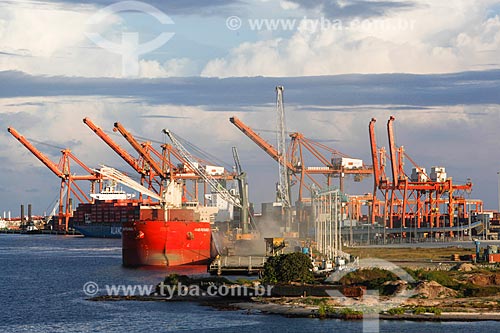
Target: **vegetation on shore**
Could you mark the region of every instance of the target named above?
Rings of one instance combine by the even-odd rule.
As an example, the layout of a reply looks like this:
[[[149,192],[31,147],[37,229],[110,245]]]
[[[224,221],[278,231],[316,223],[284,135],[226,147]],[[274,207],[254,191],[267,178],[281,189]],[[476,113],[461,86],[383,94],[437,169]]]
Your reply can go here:
[[[314,282],[314,276],[312,272],[312,263],[308,255],[300,253],[290,253],[286,254],[283,254],[269,258],[264,267],[262,279],[264,283],[272,284],[283,283],[288,284],[293,282],[304,283],[310,283]]]

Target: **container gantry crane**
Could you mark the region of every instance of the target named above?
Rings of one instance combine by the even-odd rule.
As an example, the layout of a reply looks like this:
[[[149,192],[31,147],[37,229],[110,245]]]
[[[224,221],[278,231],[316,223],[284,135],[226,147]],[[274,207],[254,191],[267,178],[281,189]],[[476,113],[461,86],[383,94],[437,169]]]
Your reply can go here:
[[[294,132],[290,134],[291,142],[287,159],[283,163],[299,183],[299,193],[298,200],[302,201],[304,189],[310,190],[311,189],[307,182],[309,181],[321,189],[325,184],[312,177],[316,175],[326,175],[326,186],[331,186],[331,177],[341,177],[342,174],[349,174],[361,176],[371,176],[373,173],[373,166],[365,165],[359,168],[347,169],[338,164],[332,162],[332,158],[325,157],[325,152],[333,156],[348,157],[347,155],[307,138],[301,133]],[[279,154],[277,149],[265,140],[250,127],[238,118],[234,116],[228,120],[262,149],[272,158],[279,163]],[[323,165],[320,166],[307,166],[305,154],[307,152]]]
[[[397,147],[394,132],[394,125],[395,117],[391,116],[387,123],[387,131],[389,147],[389,159],[391,163],[391,170],[392,180],[388,179],[385,173],[385,160],[385,149],[378,149],[375,134],[375,118],[370,121],[369,128],[371,152],[374,168],[374,188],[372,206],[372,223],[375,223],[376,214],[380,217],[380,211],[376,209],[377,195],[378,190],[382,191],[384,204],[383,225],[394,233],[399,229],[402,237],[406,234],[407,227],[417,231],[421,228],[429,228],[434,232],[448,233],[452,237],[456,218],[459,224],[468,218],[467,204],[474,204],[476,211],[482,211],[482,201],[465,199],[465,193],[470,193],[473,184],[469,181],[464,184],[454,184],[452,178],[440,179],[433,180],[425,174],[425,169],[415,163],[406,153],[403,147]],[[404,160],[405,156],[414,165],[415,179],[409,179],[404,170]],[[441,207],[446,207],[444,211]]]
[[[91,193],[95,193],[95,182],[102,186],[103,177],[91,169],[76,157],[72,153],[69,149],[65,149],[61,150],[62,155],[57,165],[53,162],[33,145],[33,144],[12,127],[8,127],[8,132],[14,137],[50,170],[61,179],[59,204],[58,223],[57,228],[68,231],[69,224],[69,220],[72,215],[72,203],[71,194],[81,202],[91,202],[94,200],[86,194],[78,185],[75,181],[91,181]],[[83,175],[75,175],[71,173],[71,169],[72,161],[89,174]]]
[[[168,144],[161,144],[162,151],[161,153],[152,147],[151,142],[147,142],[142,144],[137,141],[132,133],[127,130],[118,121],[114,125],[114,131],[119,132],[139,154],[143,160],[147,169],[151,169],[151,171],[160,186],[157,193],[161,193],[166,183],[178,179],[185,181],[193,181],[194,190],[191,194],[184,185],[184,194],[190,196],[194,201],[198,201],[199,196],[198,183],[203,182],[203,178],[198,175],[185,158],[178,148]],[[215,179],[222,179],[229,180],[234,178],[234,175],[224,172],[224,174],[218,175],[210,175]],[[174,157],[181,165],[185,166],[184,169],[179,169],[177,165],[170,159]],[[200,159],[192,156],[194,163],[205,163]],[[207,193],[206,183],[204,183],[204,193]]]
[[[297,223],[307,222],[310,217],[306,207],[312,201],[304,196],[304,190],[312,191],[311,184],[319,188],[325,187],[325,182],[317,179],[318,174],[326,177],[326,187],[330,187],[332,178],[338,176],[342,193],[344,190],[344,174],[356,176],[355,180],[361,180],[363,177],[372,175],[373,171],[372,166],[362,165],[350,168],[343,165],[337,161],[349,156],[318,142],[307,138],[301,133],[296,132],[289,134],[291,140],[286,159],[281,161],[279,151],[271,144],[265,140],[251,128],[238,118],[234,116],[228,120],[262,149],[272,158],[289,171],[289,176],[298,182],[298,197],[297,218]],[[314,163],[320,163],[320,166],[311,166],[306,160],[314,159]]]
[[[98,126],[93,123],[92,120],[87,117],[83,119],[84,123],[115,152],[130,166],[140,175],[141,179],[141,185],[143,185],[147,180],[148,184],[148,188],[153,191],[155,183],[154,182],[156,175],[148,166],[144,159],[140,158],[135,158],[119,145],[108,135]],[[155,189],[155,193],[159,193],[159,189]],[[158,180],[155,184],[160,184]]]

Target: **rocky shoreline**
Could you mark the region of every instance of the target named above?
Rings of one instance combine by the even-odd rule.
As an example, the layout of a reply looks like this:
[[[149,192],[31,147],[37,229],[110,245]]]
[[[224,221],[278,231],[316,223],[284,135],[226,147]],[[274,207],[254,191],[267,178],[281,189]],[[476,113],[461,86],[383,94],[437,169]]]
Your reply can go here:
[[[473,302],[477,304],[487,304],[496,300],[479,298],[472,299],[443,299],[441,306],[436,306],[435,302],[419,302],[419,306],[434,304],[434,308],[442,310],[439,314],[431,313],[423,313],[419,314],[411,313],[411,304],[406,304],[408,311],[400,314],[393,314],[383,313],[379,314],[369,313],[362,314],[351,310],[347,307],[336,307],[338,311],[322,313],[319,306],[314,306],[296,303],[304,299],[300,297],[274,298],[234,297],[208,296],[197,297],[189,296],[176,296],[168,299],[162,296],[98,296],[88,299],[92,301],[138,301],[145,302],[149,301],[162,302],[194,302],[204,306],[210,306],[222,311],[244,311],[248,314],[261,314],[278,315],[297,318],[341,319],[346,320],[360,320],[368,318],[378,318],[382,320],[431,321],[437,322],[442,321],[500,321],[500,309],[494,310],[488,310],[484,308],[467,308],[459,307],[454,309],[447,307],[452,303],[464,306]]]
[[[373,318],[386,320],[427,321],[500,321],[500,271],[497,267],[479,268],[470,264],[461,264],[444,271],[405,268],[413,276],[412,281],[401,280],[387,271],[379,269],[362,269],[348,274],[335,284],[322,283],[317,281],[313,283],[301,283],[295,282],[276,284],[271,284],[256,280],[239,279],[234,282],[222,277],[196,278],[172,274],[166,277],[156,288],[155,292],[148,296],[97,296],[89,299],[93,301],[142,301],[171,302],[192,302],[226,311],[245,311],[249,314],[269,314],[290,317],[354,320]]]
[[[236,303],[230,303],[229,306],[234,309],[245,310],[250,313],[254,312],[268,314],[281,315],[289,317],[314,318],[342,319],[349,320],[360,320],[364,318],[378,318],[382,320],[397,320],[420,321],[500,321],[500,312],[477,312],[473,313],[457,312],[442,312],[439,316],[431,313],[419,314],[402,314],[394,315],[384,314],[374,315],[369,313],[362,315],[348,315],[340,313],[328,314],[323,316],[319,314],[318,307],[306,307],[283,305],[273,303],[251,302],[240,302]]]

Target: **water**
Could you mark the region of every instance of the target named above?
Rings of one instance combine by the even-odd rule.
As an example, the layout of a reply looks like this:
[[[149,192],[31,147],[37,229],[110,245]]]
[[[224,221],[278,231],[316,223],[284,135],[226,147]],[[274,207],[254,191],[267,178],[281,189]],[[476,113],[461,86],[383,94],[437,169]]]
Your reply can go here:
[[[23,235],[2,235],[0,237],[0,332],[149,332],[153,331],[162,332],[261,332],[362,332],[362,323],[334,320],[300,319],[260,314],[248,314],[244,311],[223,311],[189,302],[137,302],[133,301],[99,302],[88,301],[82,289],[86,282],[93,281],[102,286],[106,284],[156,284],[168,273],[167,269],[126,269],[121,266],[121,240],[80,238],[76,237]],[[468,323],[420,323],[387,321],[381,323],[380,332],[488,332],[498,332],[498,323],[490,322]],[[189,274],[200,273],[200,269],[188,267],[176,272]]]

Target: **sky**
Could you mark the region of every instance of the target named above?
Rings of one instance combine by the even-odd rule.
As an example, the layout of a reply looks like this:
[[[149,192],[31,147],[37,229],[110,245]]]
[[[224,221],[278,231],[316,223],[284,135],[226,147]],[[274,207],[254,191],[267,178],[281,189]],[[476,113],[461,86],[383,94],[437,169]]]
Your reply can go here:
[[[378,146],[387,146],[385,123],[391,115],[395,116],[396,141],[422,167],[443,166],[456,183],[473,182],[471,197],[484,200],[487,209],[498,209],[497,180],[500,134],[500,4],[491,0],[456,0],[448,2],[436,0],[285,0],[214,0],[150,1],[0,0],[0,121],[5,127],[0,133],[0,212],[11,210],[17,216],[20,204],[33,203],[35,214],[51,210],[58,193],[59,180],[7,132],[7,127],[14,127],[54,161],[58,161],[61,148],[68,148],[90,167],[108,164],[127,171],[127,166],[83,124],[82,119],[88,117],[105,130],[112,131],[114,121],[119,121],[135,135],[161,142],[165,140],[160,130],[167,128],[223,161],[229,168],[232,164],[231,146],[238,147],[242,166],[249,174],[251,200],[257,204],[273,201],[278,173],[277,164],[229,122],[229,117],[237,116],[274,145],[276,138],[275,86],[283,84],[287,127],[371,165],[367,125],[372,117],[377,118]],[[372,178],[357,184],[348,178],[346,190],[350,195],[370,192]],[[127,143],[118,136],[112,138],[128,149]],[[406,162],[407,173],[411,173],[411,164]]]

